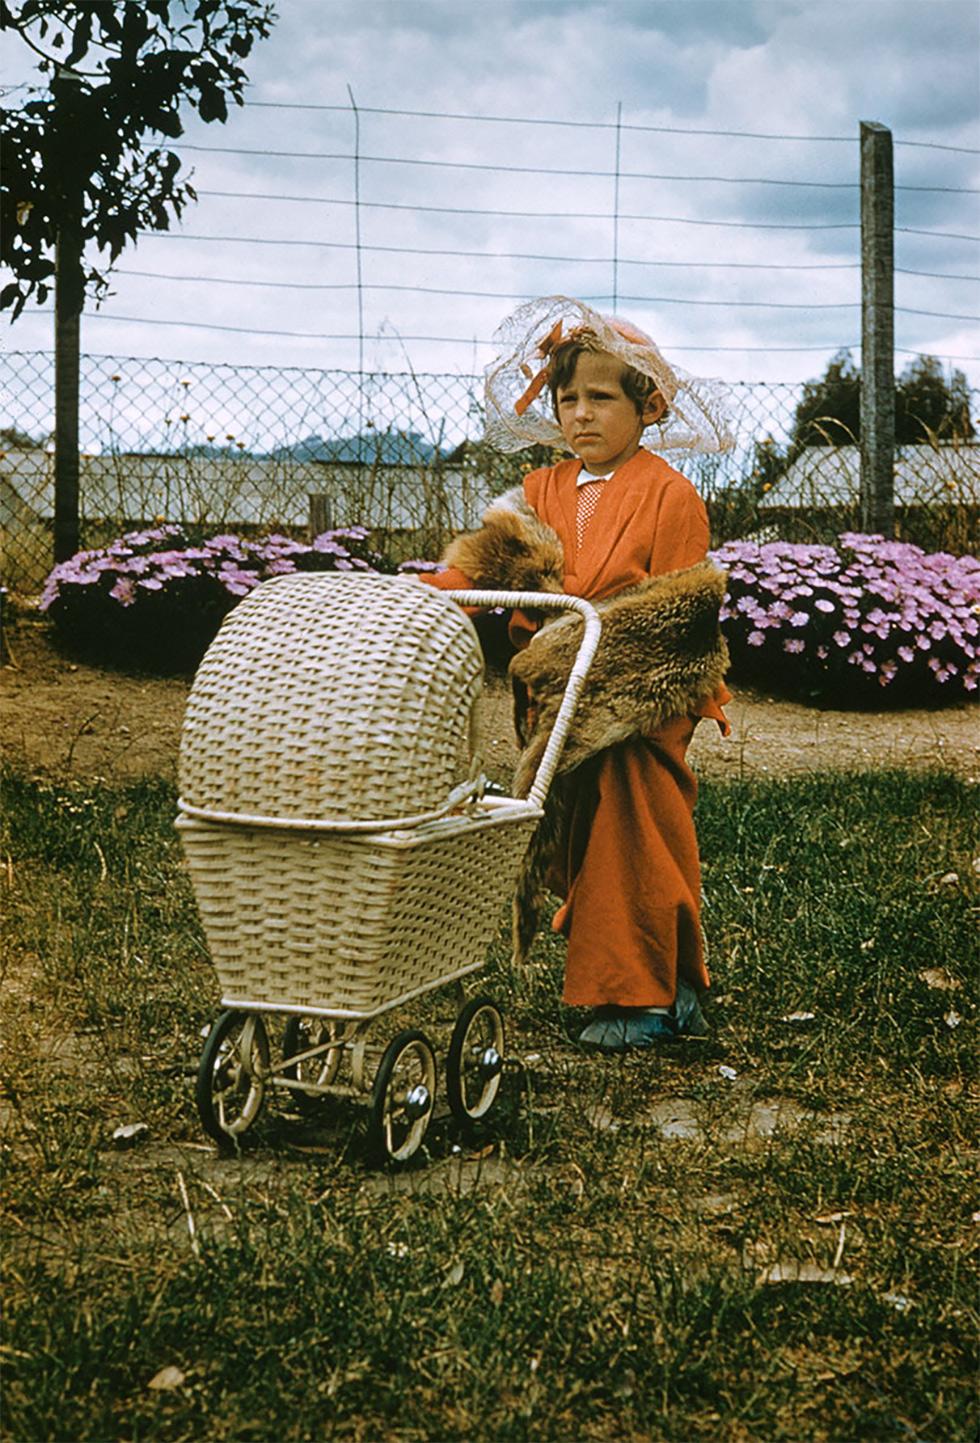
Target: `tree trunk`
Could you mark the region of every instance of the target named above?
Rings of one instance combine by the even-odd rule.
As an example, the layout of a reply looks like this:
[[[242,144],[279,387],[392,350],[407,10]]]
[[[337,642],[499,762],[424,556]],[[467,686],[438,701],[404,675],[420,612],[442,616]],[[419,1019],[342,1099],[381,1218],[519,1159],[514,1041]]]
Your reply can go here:
[[[81,292],[78,282],[82,266],[78,234],[63,230],[59,234],[56,251],[55,302],[54,561],[64,561],[80,548],[79,469],[79,396]]]

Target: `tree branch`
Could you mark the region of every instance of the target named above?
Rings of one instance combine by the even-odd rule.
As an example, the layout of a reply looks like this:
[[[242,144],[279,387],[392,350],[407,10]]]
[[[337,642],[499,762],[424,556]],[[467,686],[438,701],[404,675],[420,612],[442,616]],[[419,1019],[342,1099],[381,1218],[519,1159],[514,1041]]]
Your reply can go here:
[[[12,16],[11,22],[25,44],[47,63],[58,68],[63,72],[82,78],[102,79],[101,72],[87,72],[78,70],[74,67],[67,66],[59,57],[49,55],[35,43]]]

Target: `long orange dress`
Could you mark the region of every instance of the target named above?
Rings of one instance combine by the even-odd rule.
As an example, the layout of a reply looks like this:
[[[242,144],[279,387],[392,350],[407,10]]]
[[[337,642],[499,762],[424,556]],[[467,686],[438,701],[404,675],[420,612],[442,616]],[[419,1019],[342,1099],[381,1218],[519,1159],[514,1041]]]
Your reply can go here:
[[[679,977],[700,993],[709,986],[700,931],[700,864],[693,816],[698,784],[685,756],[699,716],[712,716],[727,730],[721,706],[728,697],[724,690],[695,716],[674,718],[652,736],[612,747],[580,768],[563,857],[557,859],[552,881],[565,898],[552,923],[568,940],[563,1001],[572,1006],[671,1006]],[[530,507],[560,536],[566,560],[564,591],[592,600],[602,600],[650,576],[694,566],[706,557],[710,532],[705,508],[692,485],[661,458],[641,449],[607,479],[579,547],[576,534],[580,462],[576,458],[528,474],[523,489]],[[534,625],[516,612],[510,627],[516,645],[528,643]],[[440,587],[468,585],[463,573],[450,570],[432,578]]]

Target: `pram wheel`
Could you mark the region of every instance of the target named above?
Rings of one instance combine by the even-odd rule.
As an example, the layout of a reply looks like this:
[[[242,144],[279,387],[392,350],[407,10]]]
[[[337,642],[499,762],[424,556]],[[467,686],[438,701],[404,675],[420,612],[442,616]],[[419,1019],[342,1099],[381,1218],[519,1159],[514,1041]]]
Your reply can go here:
[[[204,1130],[215,1141],[224,1147],[247,1131],[259,1115],[265,1095],[264,1074],[269,1066],[269,1045],[265,1026],[260,1016],[232,1010],[221,1013],[209,1031],[199,1066],[196,1089],[196,1103]]]
[[[372,1154],[380,1161],[406,1162],[418,1150],[432,1115],[436,1084],[436,1065],[433,1049],[423,1033],[416,1030],[406,1030],[395,1037],[384,1053],[376,1074],[370,1103],[369,1144]]]
[[[285,1062],[312,1049],[325,1047],[334,1042],[338,1044],[320,1056],[302,1059],[282,1069],[285,1078],[309,1085],[309,1091],[291,1087],[290,1093],[298,1108],[305,1112],[316,1112],[322,1100],[315,1089],[328,1087],[335,1079],[340,1066],[343,1048],[339,1045],[340,1029],[336,1022],[307,1017],[291,1016],[287,1020],[282,1039],[282,1057]]]
[[[452,1035],[447,1060],[446,1087],[450,1107],[457,1120],[464,1123],[478,1120],[488,1113],[496,1100],[501,1081],[505,1044],[502,1016],[496,1005],[486,997],[476,997],[468,1001],[460,1010]]]

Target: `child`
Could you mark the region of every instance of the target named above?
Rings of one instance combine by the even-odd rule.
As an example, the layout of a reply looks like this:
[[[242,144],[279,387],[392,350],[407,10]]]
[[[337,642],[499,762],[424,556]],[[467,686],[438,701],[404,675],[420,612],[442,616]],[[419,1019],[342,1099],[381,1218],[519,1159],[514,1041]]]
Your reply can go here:
[[[564,1001],[595,1012],[578,1039],[587,1046],[615,1053],[706,1030],[697,997],[709,986],[699,922],[700,876],[693,812],[697,787],[684,755],[699,718],[711,715],[728,731],[720,705],[729,697],[722,684],[726,656],[716,620],[725,578],[705,561],[709,534],[706,510],[690,482],[640,444],[647,427],[657,427],[659,449],[721,450],[729,444],[706,388],[681,380],[642,331],[563,297],[523,305],[497,332],[504,353],[487,375],[487,437],[501,449],[515,450],[534,442],[561,443],[575,458],[529,473],[520,488],[488,507],[481,530],[453,541],[445,556],[449,568],[431,579],[439,586],[561,591],[591,599],[603,615],[603,636],[561,765],[555,808],[539,834],[537,865],[563,901],[552,925],[568,938]],[[511,666],[523,719],[533,721],[519,773],[525,791],[561,693],[554,659],[569,631],[563,620],[538,629],[536,619],[514,612],[509,631],[519,651]]]

